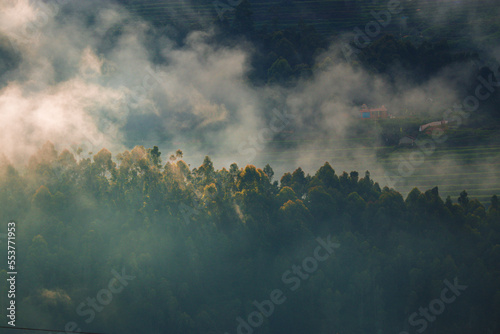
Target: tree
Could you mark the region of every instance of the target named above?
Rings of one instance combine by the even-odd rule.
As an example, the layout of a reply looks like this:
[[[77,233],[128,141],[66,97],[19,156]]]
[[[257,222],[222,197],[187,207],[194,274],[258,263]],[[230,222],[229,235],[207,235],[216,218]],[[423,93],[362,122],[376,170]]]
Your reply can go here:
[[[292,243],[299,238],[304,236],[308,231],[307,226],[312,219],[312,217],[309,211],[302,201],[298,199],[294,201],[290,200],[283,204],[279,209],[280,217],[278,228],[278,232],[281,237],[280,239],[283,244],[288,244]]]
[[[347,211],[355,221],[360,219],[361,215],[364,211],[366,207],[366,203],[362,197],[356,192],[352,192],[354,193],[350,193],[347,197]]]
[[[292,183],[292,175],[288,172],[284,174],[283,175],[280,180],[280,183],[281,187],[291,187]]]
[[[97,170],[100,175],[100,176],[105,177],[105,173],[108,172],[112,174],[116,166],[116,164],[112,159],[112,155],[110,151],[104,148],[103,148],[93,157]]]
[[[182,150],[178,149],[175,153],[175,155],[173,154],[168,158],[172,161],[173,161],[177,160],[182,159],[183,155],[183,154]]]
[[[152,150],[137,147],[114,157],[106,149],[75,163],[70,152],[63,152],[49,163],[33,165],[43,173],[19,173],[12,165],[0,162],[0,213],[6,222],[14,214],[19,221],[16,238],[21,264],[25,263],[25,289],[18,290],[25,310],[43,310],[48,328],[58,323],[75,309],[74,303],[60,309],[54,301],[60,294],[66,300],[85,301],[88,295],[97,302],[110,299],[102,285],[110,282],[117,290],[126,277],[138,277],[114,300],[108,316],[95,318],[101,331],[197,333],[220,332],[239,325],[233,321],[242,315],[269,309],[263,301],[277,282],[285,283],[287,288],[301,285],[260,328],[263,332],[290,333],[381,333],[400,326],[410,313],[436,298],[446,285],[442,280],[457,277],[460,284],[475,282],[474,293],[466,292],[457,297],[464,302],[446,310],[451,313],[434,324],[436,332],[445,334],[459,332],[461,328],[479,328],[498,333],[498,320],[500,301],[499,264],[500,258],[500,204],[497,196],[493,196],[487,213],[483,204],[462,194],[466,208],[448,198],[444,204],[437,187],[421,192],[415,187],[404,200],[400,193],[386,186],[382,191],[367,172],[361,180],[354,171],[338,178],[327,162],[311,178],[300,168],[283,175],[280,187],[270,185],[272,169],[268,164],[263,170],[249,164],[243,170],[233,163],[229,169],[215,170],[208,156],[199,168],[192,171],[180,157],[168,162],[163,170],[155,167],[151,157]],[[110,181],[101,172],[111,167],[117,169]],[[306,194],[301,199],[295,190],[300,186]],[[332,253],[332,241],[342,245]],[[0,278],[8,279],[7,271],[0,271]],[[306,316],[293,320],[305,309]],[[111,269],[115,269],[122,279],[118,280]],[[7,293],[4,283],[0,289],[1,294]]]
[[[209,156],[205,156],[204,160],[201,166],[197,169],[196,173],[199,178],[202,185],[206,185],[212,182],[213,180],[215,169],[214,171],[213,163],[210,158]]]
[[[337,175],[336,175],[334,170],[328,162],[324,162],[326,163],[316,172],[315,177],[317,177],[322,183],[325,187],[326,189],[331,188],[338,188],[339,186],[339,180]]]
[[[358,184],[359,177],[359,173],[356,171],[351,171],[350,175],[351,187],[354,189],[356,189]]]
[[[458,197],[458,202],[466,211],[467,213],[467,210],[469,202],[468,195],[466,191],[464,189],[460,194],[459,199]]]
[[[499,210],[500,208],[500,202],[496,194],[491,197],[491,202],[490,209],[495,210]]]
[[[326,223],[328,224],[334,220],[334,218],[338,211],[337,203],[331,195],[326,192],[323,186],[317,186],[309,189],[307,196],[307,205],[310,211],[314,217],[314,225],[313,229],[316,230],[320,226]]]
[[[28,249],[28,262],[30,270],[32,274],[28,276],[31,281],[29,285],[28,285],[32,291],[40,288],[41,287],[47,286],[47,282],[54,276],[54,272],[51,273],[51,270],[56,268],[51,268],[52,263],[50,254],[48,244],[45,239],[42,235],[38,234],[32,240],[30,245]]]
[[[48,165],[57,159],[57,152],[55,148],[54,144],[49,141],[47,141],[38,151],[29,158],[28,167],[34,171],[39,165]]]
[[[274,175],[274,171],[273,170],[269,164],[266,164],[266,165],[263,170],[264,172],[268,177],[270,181],[271,182]]]
[[[291,182],[291,186],[292,188],[299,197],[303,197],[302,196],[306,189],[307,182],[304,171],[299,167],[292,173]]]
[[[279,202],[280,206],[289,201],[290,200],[294,201],[298,198],[297,197],[293,189],[289,187],[285,186],[284,188],[283,186],[277,196],[278,204]]]
[[[238,181],[238,189],[242,190],[243,189],[253,189],[263,191],[264,187],[264,183],[269,182],[267,176],[261,169],[257,169],[254,165],[247,165],[243,171],[239,174]]]
[[[252,36],[254,32],[254,28],[253,13],[250,2],[248,0],[244,0],[235,8],[235,17],[233,23],[233,30],[236,34],[240,34],[248,36]]]
[[[276,60],[268,70],[268,83],[274,83],[283,84],[287,83],[290,79],[293,72],[291,67],[286,59],[282,57]]]
[[[33,204],[44,212],[49,213],[52,211],[52,204],[53,206],[52,199],[53,197],[51,193],[48,188],[42,185],[37,190],[33,196]]]
[[[65,168],[71,168],[76,166],[76,160],[74,156],[69,150],[65,149],[59,155],[59,156],[57,160],[58,164]]]
[[[152,165],[158,168],[161,166],[161,160],[160,155],[161,157],[161,152],[159,152],[159,150],[157,146],[154,146],[153,149],[148,149],[148,153],[150,161]],[[180,155],[182,156],[182,152]]]

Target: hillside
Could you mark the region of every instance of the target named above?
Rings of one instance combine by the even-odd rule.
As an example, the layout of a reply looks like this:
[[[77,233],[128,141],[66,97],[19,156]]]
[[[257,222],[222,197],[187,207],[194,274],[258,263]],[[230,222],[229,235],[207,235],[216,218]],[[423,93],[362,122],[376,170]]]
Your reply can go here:
[[[441,198],[438,188],[414,190],[405,198],[393,189],[379,187],[367,171],[361,175],[356,172],[337,174],[328,162],[313,175],[307,175],[299,168],[282,176],[279,185],[269,165],[262,169],[249,165],[243,168],[233,164],[229,169],[215,170],[208,156],[200,167],[190,169],[184,162],[180,150],[164,164],[158,149],[135,148],[117,155],[115,160],[105,148],[92,157],[76,157],[68,151],[56,152],[48,142],[31,160],[27,170],[22,171],[3,164],[0,188],[1,220],[16,214],[18,261],[23,264],[23,277],[19,277],[18,316],[26,327],[59,328],[71,320],[82,330],[108,332],[234,333],[244,325],[266,333],[337,333],[392,332],[429,328],[442,333],[465,333],[477,328],[494,331],[500,307],[498,298],[489,298],[500,286],[495,277],[499,275],[500,207],[497,196],[492,196],[488,208],[462,191],[457,204]],[[460,286],[453,303],[445,306],[446,312],[433,324],[417,314],[420,306],[431,304],[450,283]],[[120,273],[123,286],[110,306],[97,289]],[[84,299],[97,294],[98,315]],[[260,322],[251,315],[262,304],[266,315]],[[5,280],[7,272],[2,268],[0,275]],[[408,323],[408,316],[420,322]]]

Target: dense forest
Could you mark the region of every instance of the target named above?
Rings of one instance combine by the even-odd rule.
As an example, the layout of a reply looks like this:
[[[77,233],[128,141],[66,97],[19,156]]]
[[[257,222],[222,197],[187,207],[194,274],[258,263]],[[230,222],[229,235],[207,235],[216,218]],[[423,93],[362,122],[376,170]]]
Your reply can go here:
[[[465,189],[454,198],[441,199],[438,188],[412,190],[406,198],[393,189],[381,188],[368,173],[334,171],[335,164],[325,162],[314,175],[306,175],[301,168],[278,177],[271,167],[236,166],[216,170],[208,156],[200,167],[192,168],[183,161],[181,150],[164,160],[157,147],[150,149],[139,146],[114,156],[105,148],[96,154],[65,150],[59,153],[51,143],[46,143],[29,161],[25,168],[16,168],[4,160],[1,165],[0,192],[1,221],[15,218],[17,223],[18,275],[18,320],[23,326],[109,333],[419,333],[498,333],[500,313],[500,203],[494,194],[488,204],[468,197]],[[116,293],[105,298],[101,292],[107,287]],[[123,285],[121,291],[116,285],[119,274]],[[4,283],[8,275],[2,269],[0,277]],[[7,302],[2,297],[0,306],[5,310]],[[1,296],[7,295],[6,286],[2,285]]]
[[[0,278],[1,333],[73,332],[92,333],[267,334],[431,334],[500,333],[500,104],[500,0],[284,0],[268,1],[246,0],[19,0],[0,2],[0,222],[0,245],[5,253]],[[15,256],[10,257],[9,240],[15,239]],[[16,322],[9,323],[14,300]]]
[[[375,74],[383,74],[393,78],[400,76],[404,73],[406,79],[421,83],[452,64],[475,62],[479,64],[487,59],[483,49],[497,43],[499,25],[492,8],[498,7],[497,0],[487,0],[477,4],[464,3],[459,6],[451,5],[444,11],[440,2],[422,1],[394,1],[399,11],[387,18],[382,14],[392,2],[380,0],[280,1],[267,3],[253,0],[192,0],[187,3],[172,4],[157,2],[143,2],[135,0],[119,0],[132,12],[151,23],[159,32],[170,31],[175,27],[177,44],[185,44],[185,37],[194,30],[215,29],[214,43],[229,46],[244,42],[250,43],[253,49],[251,82],[256,85],[270,84],[293,85],[300,79],[309,78],[315,70],[325,68],[339,59],[339,55],[326,52],[332,44],[343,44],[344,48],[340,57],[364,68]],[[366,24],[375,19],[381,22],[380,30],[370,38],[365,34],[366,48],[355,45],[353,37],[345,34],[355,34],[358,29],[365,30]],[[346,45],[350,45],[358,57],[349,57],[351,52],[345,52]],[[108,38],[110,42],[119,36],[122,32],[118,30]],[[481,32],[480,37],[470,33],[471,28]],[[448,20],[453,29],[443,24],[442,20]],[[434,17],[443,12],[443,17]],[[157,58],[161,59],[161,54],[156,54]]]

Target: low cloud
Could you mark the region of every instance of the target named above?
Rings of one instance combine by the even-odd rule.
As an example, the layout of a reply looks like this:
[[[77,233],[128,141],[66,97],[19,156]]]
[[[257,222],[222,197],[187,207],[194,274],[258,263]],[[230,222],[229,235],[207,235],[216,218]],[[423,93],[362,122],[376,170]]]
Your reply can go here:
[[[334,42],[318,59],[318,63],[326,64],[316,71],[311,79],[304,80],[291,88],[268,85],[263,87],[253,86],[248,78],[251,69],[250,60],[255,51],[249,43],[240,42],[228,47],[214,42],[217,34],[214,27],[203,31],[193,31],[178,45],[176,30],[168,26],[161,31],[116,3],[106,2],[52,1],[45,7],[28,0],[1,4],[0,27],[4,62],[15,53],[19,62],[0,73],[0,123],[6,125],[0,135],[2,144],[1,153],[13,162],[22,163],[49,139],[59,149],[81,146],[87,151],[95,152],[104,146],[115,153],[136,145],[159,146],[166,156],[177,149],[183,149],[187,161],[198,165],[206,154],[213,157],[216,168],[227,167],[231,163],[263,165],[269,161],[278,172],[301,166],[311,173],[327,160],[342,170],[384,170],[373,153],[357,155],[346,143],[353,125],[357,122],[360,105],[364,103],[374,106],[386,105],[391,112],[411,111],[433,113],[440,119],[442,111],[453,106],[473,68],[456,65],[444,69],[424,83],[416,84],[403,75],[391,79],[351,65],[342,56],[341,45]],[[256,135],[272,121],[274,108],[295,116],[284,129],[272,136],[288,143],[277,148],[267,141],[254,160],[248,161],[239,150],[241,143]],[[347,158],[350,167],[339,162]]]

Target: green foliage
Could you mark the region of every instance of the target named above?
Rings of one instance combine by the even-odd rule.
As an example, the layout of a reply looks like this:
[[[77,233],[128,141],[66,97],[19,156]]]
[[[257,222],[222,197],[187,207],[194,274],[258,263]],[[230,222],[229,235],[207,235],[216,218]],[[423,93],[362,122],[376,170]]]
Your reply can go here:
[[[268,83],[278,83],[283,84],[287,82],[290,78],[293,72],[292,68],[286,59],[282,57],[276,60],[268,70]]]
[[[236,317],[245,317],[253,310],[252,301],[263,300],[275,287],[286,291],[287,299],[259,329],[268,333],[331,333],[398,332],[404,329],[411,313],[440,295],[443,280],[457,278],[469,287],[433,326],[439,333],[455,333],[459,327],[471,333],[478,328],[498,333],[497,320],[500,290],[498,263],[500,259],[500,204],[497,196],[493,196],[488,208],[462,191],[456,204],[449,198],[442,200],[437,187],[422,192],[415,187],[405,199],[395,189],[381,188],[366,171],[363,178],[355,171],[337,176],[331,165],[326,162],[312,177],[299,168],[283,175],[280,183],[271,183],[274,173],[270,165],[261,169],[248,164],[243,170],[233,163],[228,169],[216,170],[207,156],[201,166],[191,169],[182,159],[182,152],[178,152],[163,166],[158,148],[149,149],[139,146],[114,156],[104,148],[91,158],[76,158],[68,151],[56,152],[53,145],[47,144],[31,158],[27,168],[18,170],[7,164],[0,166],[0,211],[4,220],[17,218],[20,229],[17,239],[24,281],[17,298],[23,305],[19,312],[27,328],[37,326],[38,313],[43,311],[47,328],[61,328],[60,319],[75,319],[75,306],[104,287],[112,276],[111,269],[126,271],[136,277],[86,329],[102,332],[153,332],[192,333],[236,332]],[[304,260],[317,246],[316,238],[330,235],[342,246],[292,293],[281,281],[283,273]],[[84,318],[77,318],[79,324],[85,325]]]

